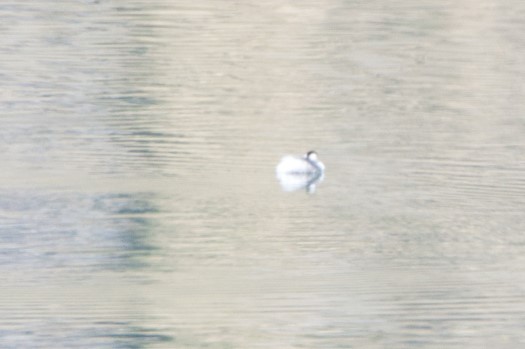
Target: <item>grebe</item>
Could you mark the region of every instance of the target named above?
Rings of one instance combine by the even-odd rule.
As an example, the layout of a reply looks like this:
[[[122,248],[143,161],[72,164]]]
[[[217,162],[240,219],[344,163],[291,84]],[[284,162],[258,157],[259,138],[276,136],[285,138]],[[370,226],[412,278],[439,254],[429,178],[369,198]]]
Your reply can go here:
[[[295,174],[299,175],[316,174],[323,174],[325,167],[323,163],[319,161],[317,153],[314,151],[308,151],[303,157],[287,156],[283,157],[278,165],[276,169],[277,174]]]
[[[287,156],[283,157],[276,168],[277,177],[284,191],[294,191],[300,189],[305,188],[307,192],[312,193],[315,191],[315,185],[319,182],[323,180],[325,167],[323,163],[318,160],[318,157],[316,151],[308,151],[303,157]]]

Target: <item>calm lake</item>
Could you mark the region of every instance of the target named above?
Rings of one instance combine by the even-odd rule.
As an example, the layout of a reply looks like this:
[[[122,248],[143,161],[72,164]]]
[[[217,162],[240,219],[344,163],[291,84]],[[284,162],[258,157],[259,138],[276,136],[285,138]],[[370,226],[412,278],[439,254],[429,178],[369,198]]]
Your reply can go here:
[[[523,348],[525,342],[525,2],[425,0],[383,1],[306,1],[33,0],[0,2],[0,325],[0,348],[243,349],[378,348]],[[326,167],[325,179],[312,190],[283,191],[274,169],[284,154],[302,154],[314,148]]]

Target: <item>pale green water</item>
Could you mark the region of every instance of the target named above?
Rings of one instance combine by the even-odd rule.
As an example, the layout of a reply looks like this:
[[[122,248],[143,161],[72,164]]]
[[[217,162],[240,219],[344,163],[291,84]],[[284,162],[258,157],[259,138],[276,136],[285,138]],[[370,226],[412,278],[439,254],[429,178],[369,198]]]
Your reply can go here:
[[[3,1],[0,5],[0,222],[0,348],[21,348],[519,348],[525,346],[525,63],[525,2],[458,2],[429,0],[393,2],[307,1],[298,2],[266,1],[33,1]],[[283,193],[273,171],[282,155],[316,149],[327,168],[326,177],[312,196],[303,191]]]

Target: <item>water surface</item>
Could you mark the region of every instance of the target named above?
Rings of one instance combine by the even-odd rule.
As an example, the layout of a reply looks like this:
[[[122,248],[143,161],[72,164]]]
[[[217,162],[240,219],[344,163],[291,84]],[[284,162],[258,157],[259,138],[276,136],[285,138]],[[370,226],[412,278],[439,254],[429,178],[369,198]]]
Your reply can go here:
[[[201,1],[38,1],[4,1],[0,6],[0,122],[0,274],[0,342],[2,348],[514,348],[525,345],[525,219],[525,137],[525,59],[525,6],[519,1],[462,3],[430,0],[389,3],[330,1],[281,2]],[[314,193],[282,191],[273,171],[281,156],[316,149],[328,170]]]

